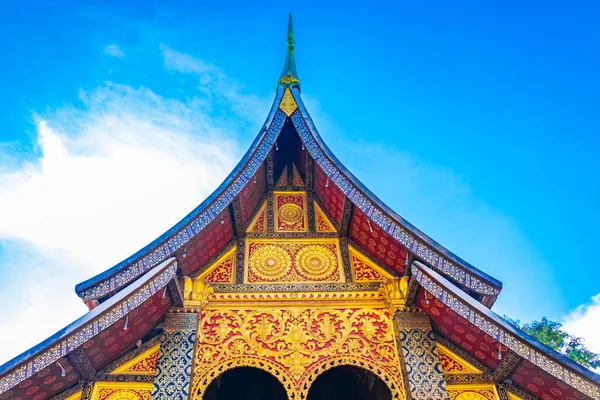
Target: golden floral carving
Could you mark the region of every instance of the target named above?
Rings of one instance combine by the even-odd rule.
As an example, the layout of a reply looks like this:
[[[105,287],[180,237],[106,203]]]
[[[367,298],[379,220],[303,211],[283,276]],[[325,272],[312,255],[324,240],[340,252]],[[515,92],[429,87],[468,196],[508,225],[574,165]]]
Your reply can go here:
[[[235,267],[235,252],[236,248],[235,246],[216,261],[198,277],[204,279],[208,283],[234,283],[235,279],[234,275]]]
[[[273,193],[273,198],[275,221],[275,230],[278,232],[307,232],[308,228],[307,220],[306,197],[306,192],[281,191]],[[285,183],[287,186],[287,174]]]
[[[246,257],[245,282],[250,283],[274,283],[297,282],[341,282],[343,278],[341,270],[341,258],[338,239],[247,239],[246,244]]]
[[[403,277],[390,279],[383,283],[380,288],[379,291],[383,296],[390,309],[401,307],[405,305],[405,296],[408,289],[409,277],[404,275]]]
[[[336,232],[335,228],[315,200],[314,205],[315,223],[315,227],[317,232]]]
[[[160,344],[156,344],[156,345],[134,358],[115,369],[110,373],[113,374],[128,375],[132,374],[139,375],[153,375],[156,371],[156,365],[158,360]]]
[[[193,279],[189,277],[185,276],[182,279],[181,284],[184,300],[184,307],[190,307],[203,308],[208,302],[210,297],[214,292],[214,290],[204,279],[200,278]]]
[[[199,324],[194,375],[193,393],[199,400],[211,380],[219,374],[215,372],[238,366],[257,366],[274,374],[286,388],[291,399],[305,398],[308,389],[318,374],[335,365],[358,365],[373,371],[389,385],[395,399],[403,399],[401,376],[391,322],[386,309],[365,308],[361,309],[310,309],[293,307],[284,309],[244,310],[205,310]]]
[[[298,107],[291,93],[289,88],[286,88],[283,96],[279,106],[280,108],[289,118],[293,113]],[[292,78],[284,77],[279,81],[281,82],[285,79],[293,79],[289,82],[297,81],[295,78],[291,77]]]
[[[94,385],[90,399],[93,400],[150,400],[153,384],[151,383],[123,382],[96,382]]]

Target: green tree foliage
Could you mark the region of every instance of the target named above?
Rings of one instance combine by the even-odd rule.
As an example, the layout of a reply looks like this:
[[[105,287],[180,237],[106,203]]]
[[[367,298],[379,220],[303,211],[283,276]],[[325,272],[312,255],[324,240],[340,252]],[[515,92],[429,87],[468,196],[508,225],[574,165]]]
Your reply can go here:
[[[595,369],[600,367],[600,355],[588,350],[583,343],[583,339],[571,335],[564,331],[561,324],[550,320],[545,317],[539,321],[523,324],[520,321],[504,316],[507,322],[531,336],[550,348],[562,353],[574,361],[586,367]]]

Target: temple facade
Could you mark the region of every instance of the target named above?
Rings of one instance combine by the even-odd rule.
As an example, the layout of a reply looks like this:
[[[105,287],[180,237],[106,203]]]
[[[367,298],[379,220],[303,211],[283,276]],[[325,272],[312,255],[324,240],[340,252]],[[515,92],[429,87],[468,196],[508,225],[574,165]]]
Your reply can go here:
[[[221,186],[191,213],[157,239],[121,263],[76,286],[76,292],[91,310],[87,314],[31,349],[0,367],[0,400],[167,400],[277,399],[516,400],[600,399],[600,377],[514,328],[491,310],[503,284],[452,253],[386,206],[343,166],[323,141],[303,104],[294,54],[294,41],[290,16],[285,63],[270,112],[250,148]]]

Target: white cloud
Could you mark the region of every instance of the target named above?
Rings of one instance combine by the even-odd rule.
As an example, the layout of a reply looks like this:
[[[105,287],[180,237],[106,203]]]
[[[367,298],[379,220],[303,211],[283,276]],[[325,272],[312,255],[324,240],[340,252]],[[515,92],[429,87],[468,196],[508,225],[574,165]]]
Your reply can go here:
[[[121,58],[125,56],[125,54],[119,46],[115,44],[111,44],[106,46],[103,50],[104,53],[110,56]]]
[[[200,82],[202,102],[194,98],[186,102],[162,97],[145,88],[135,89],[124,85],[106,84],[94,90],[81,92],[82,107],[67,106],[46,115],[36,115],[38,154],[15,167],[14,162],[0,166],[0,311],[3,317],[0,323],[0,364],[44,339],[85,312],[85,307],[73,292],[74,285],[106,269],[130,255],[157,237],[188,213],[214,190],[239,159],[241,151],[232,133],[257,128],[257,123],[245,117],[249,111],[236,115],[214,111],[207,99],[216,98],[226,102],[228,97],[239,107],[258,108],[254,96],[224,89],[229,85],[226,75],[217,70],[204,75],[219,74],[218,78]]]
[[[563,326],[565,330],[575,336],[583,338],[587,348],[596,353],[600,353],[600,335],[597,333],[600,332],[600,293],[591,298],[590,304],[581,305],[569,314],[563,321]]]

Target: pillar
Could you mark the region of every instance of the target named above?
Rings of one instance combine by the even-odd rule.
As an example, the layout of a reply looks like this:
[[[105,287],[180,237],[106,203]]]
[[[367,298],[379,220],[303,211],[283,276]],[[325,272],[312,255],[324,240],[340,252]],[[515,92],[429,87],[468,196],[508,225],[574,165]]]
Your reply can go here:
[[[198,313],[192,312],[167,313],[164,323],[164,332],[161,336],[159,357],[157,363],[157,374],[154,380],[152,395],[152,400],[188,400],[189,393],[198,318]]]
[[[390,308],[390,315],[392,315],[400,359],[401,368],[407,393],[407,399],[424,400],[448,400],[449,396],[436,346],[435,336],[428,316],[418,308],[405,306],[404,298],[408,289],[408,277],[392,279],[384,283],[380,291],[383,295]]]
[[[188,277],[183,277],[181,284],[183,297],[183,308],[174,308],[166,315],[164,323],[164,331],[161,341],[159,356],[157,364],[157,374],[154,381],[152,400],[187,400],[194,397],[189,395],[191,379],[194,362],[194,353],[196,341],[196,334],[201,311],[214,291],[203,279],[192,280]]]

